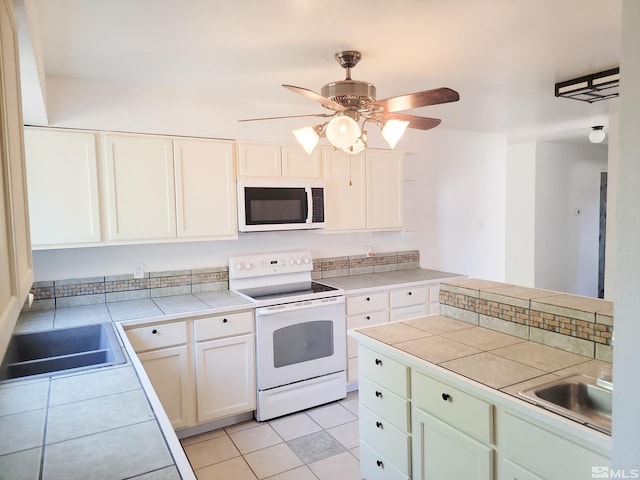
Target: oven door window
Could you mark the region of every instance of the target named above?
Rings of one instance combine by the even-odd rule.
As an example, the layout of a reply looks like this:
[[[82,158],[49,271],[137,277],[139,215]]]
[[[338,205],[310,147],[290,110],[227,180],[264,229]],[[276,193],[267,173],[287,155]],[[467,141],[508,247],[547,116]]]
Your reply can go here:
[[[279,368],[321,358],[332,356],[334,352],[333,329],[333,321],[311,321],[313,322],[300,323],[289,326],[273,331],[274,363],[274,367]]]
[[[305,188],[281,188],[245,187],[245,201],[246,225],[252,225],[306,223],[308,207],[307,196]]]

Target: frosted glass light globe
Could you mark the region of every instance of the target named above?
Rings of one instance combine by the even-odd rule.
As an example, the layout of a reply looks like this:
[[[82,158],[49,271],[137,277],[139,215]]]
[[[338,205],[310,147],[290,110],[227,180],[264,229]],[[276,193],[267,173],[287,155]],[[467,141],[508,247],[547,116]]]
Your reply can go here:
[[[361,132],[356,121],[349,117],[344,115],[340,115],[332,119],[327,125],[325,134],[327,138],[333,146],[340,149],[350,147],[359,139]]]

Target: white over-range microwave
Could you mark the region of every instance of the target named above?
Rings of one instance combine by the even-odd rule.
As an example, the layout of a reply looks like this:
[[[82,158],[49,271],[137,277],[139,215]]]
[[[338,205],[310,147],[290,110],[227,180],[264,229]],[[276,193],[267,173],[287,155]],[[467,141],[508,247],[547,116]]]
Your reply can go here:
[[[240,232],[316,229],[325,228],[325,211],[324,182],[316,180],[272,179],[239,179],[238,184],[238,226]]]

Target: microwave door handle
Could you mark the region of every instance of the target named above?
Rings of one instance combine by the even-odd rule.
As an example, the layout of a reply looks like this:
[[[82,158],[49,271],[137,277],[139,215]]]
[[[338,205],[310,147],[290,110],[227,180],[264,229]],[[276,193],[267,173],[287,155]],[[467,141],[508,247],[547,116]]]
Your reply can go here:
[[[312,191],[311,187],[306,187],[305,189],[306,195],[305,210],[307,213],[307,215],[305,223],[309,224],[310,223],[312,222],[312,214],[313,214],[312,210],[313,210],[311,206],[313,205],[312,196]]]

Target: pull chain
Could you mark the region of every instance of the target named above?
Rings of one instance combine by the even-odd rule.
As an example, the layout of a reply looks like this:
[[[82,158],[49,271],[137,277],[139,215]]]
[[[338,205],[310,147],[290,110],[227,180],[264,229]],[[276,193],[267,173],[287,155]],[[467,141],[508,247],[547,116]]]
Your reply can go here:
[[[349,186],[352,186],[352,157],[353,156],[349,155]]]

